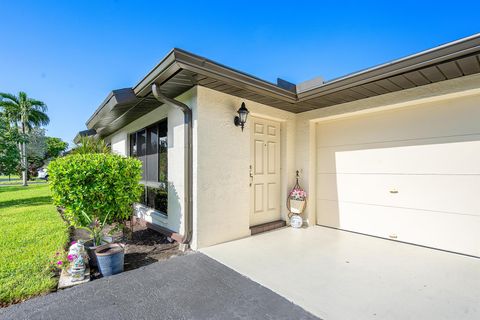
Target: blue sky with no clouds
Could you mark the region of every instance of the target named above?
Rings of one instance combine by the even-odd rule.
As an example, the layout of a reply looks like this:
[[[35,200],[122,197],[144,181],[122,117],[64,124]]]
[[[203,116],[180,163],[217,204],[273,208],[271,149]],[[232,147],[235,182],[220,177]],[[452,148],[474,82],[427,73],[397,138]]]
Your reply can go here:
[[[0,91],[15,93],[22,90],[48,104],[51,123],[47,128],[49,135],[60,137],[70,142],[78,131],[85,129],[85,122],[112,89],[132,87],[174,47],[179,47],[272,82],[278,77],[297,83],[319,76],[330,79],[480,32],[480,1],[278,1],[133,1],[114,0],[92,1],[14,1],[0,0],[0,34],[2,42],[0,53]]]

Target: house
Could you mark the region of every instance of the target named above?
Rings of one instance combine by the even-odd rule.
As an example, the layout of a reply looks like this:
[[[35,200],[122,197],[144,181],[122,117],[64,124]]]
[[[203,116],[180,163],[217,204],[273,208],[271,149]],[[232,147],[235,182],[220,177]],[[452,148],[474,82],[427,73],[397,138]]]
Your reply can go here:
[[[146,220],[151,228],[170,233],[175,239],[196,249],[250,236],[252,227],[260,225],[268,228],[288,222],[286,204],[288,193],[295,183],[295,171],[299,170],[301,184],[309,194],[304,220],[306,226],[320,225],[480,257],[480,202],[477,197],[480,186],[480,33],[426,51],[326,82],[319,78],[295,85],[280,79],[274,84],[182,50],[174,49],[134,87],[112,91],[87,121],[88,133],[105,139],[116,154],[139,157],[143,164],[144,202],[136,205],[136,214]],[[249,112],[243,127],[236,117],[243,103]]]

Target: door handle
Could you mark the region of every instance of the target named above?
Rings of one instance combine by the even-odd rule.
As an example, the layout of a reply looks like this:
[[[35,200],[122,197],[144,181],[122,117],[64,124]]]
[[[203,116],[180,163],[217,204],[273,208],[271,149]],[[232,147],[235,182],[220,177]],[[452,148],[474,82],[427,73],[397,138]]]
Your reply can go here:
[[[252,165],[250,165],[249,168],[249,173],[250,181],[249,186],[251,187],[253,183],[253,178]]]

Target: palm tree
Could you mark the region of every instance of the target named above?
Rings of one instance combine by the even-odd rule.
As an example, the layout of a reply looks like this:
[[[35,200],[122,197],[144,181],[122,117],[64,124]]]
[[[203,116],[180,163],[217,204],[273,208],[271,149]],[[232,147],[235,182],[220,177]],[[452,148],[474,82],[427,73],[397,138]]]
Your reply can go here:
[[[31,98],[29,98],[25,92],[19,92],[18,96],[7,93],[0,93],[0,107],[4,108],[4,113],[14,127],[20,128],[22,135],[22,140],[20,149],[23,185],[27,187],[27,169],[26,138],[27,133],[34,127],[37,126],[47,125],[50,120],[46,113],[47,107],[44,102]]]

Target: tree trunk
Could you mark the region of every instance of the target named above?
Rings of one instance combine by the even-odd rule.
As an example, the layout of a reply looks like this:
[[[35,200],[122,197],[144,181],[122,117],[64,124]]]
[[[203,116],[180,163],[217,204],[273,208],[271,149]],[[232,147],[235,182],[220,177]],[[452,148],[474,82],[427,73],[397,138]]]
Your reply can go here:
[[[23,186],[27,186],[27,163],[26,146],[25,125],[23,121],[22,122],[22,131],[23,137],[21,153],[22,176],[23,182]]]

